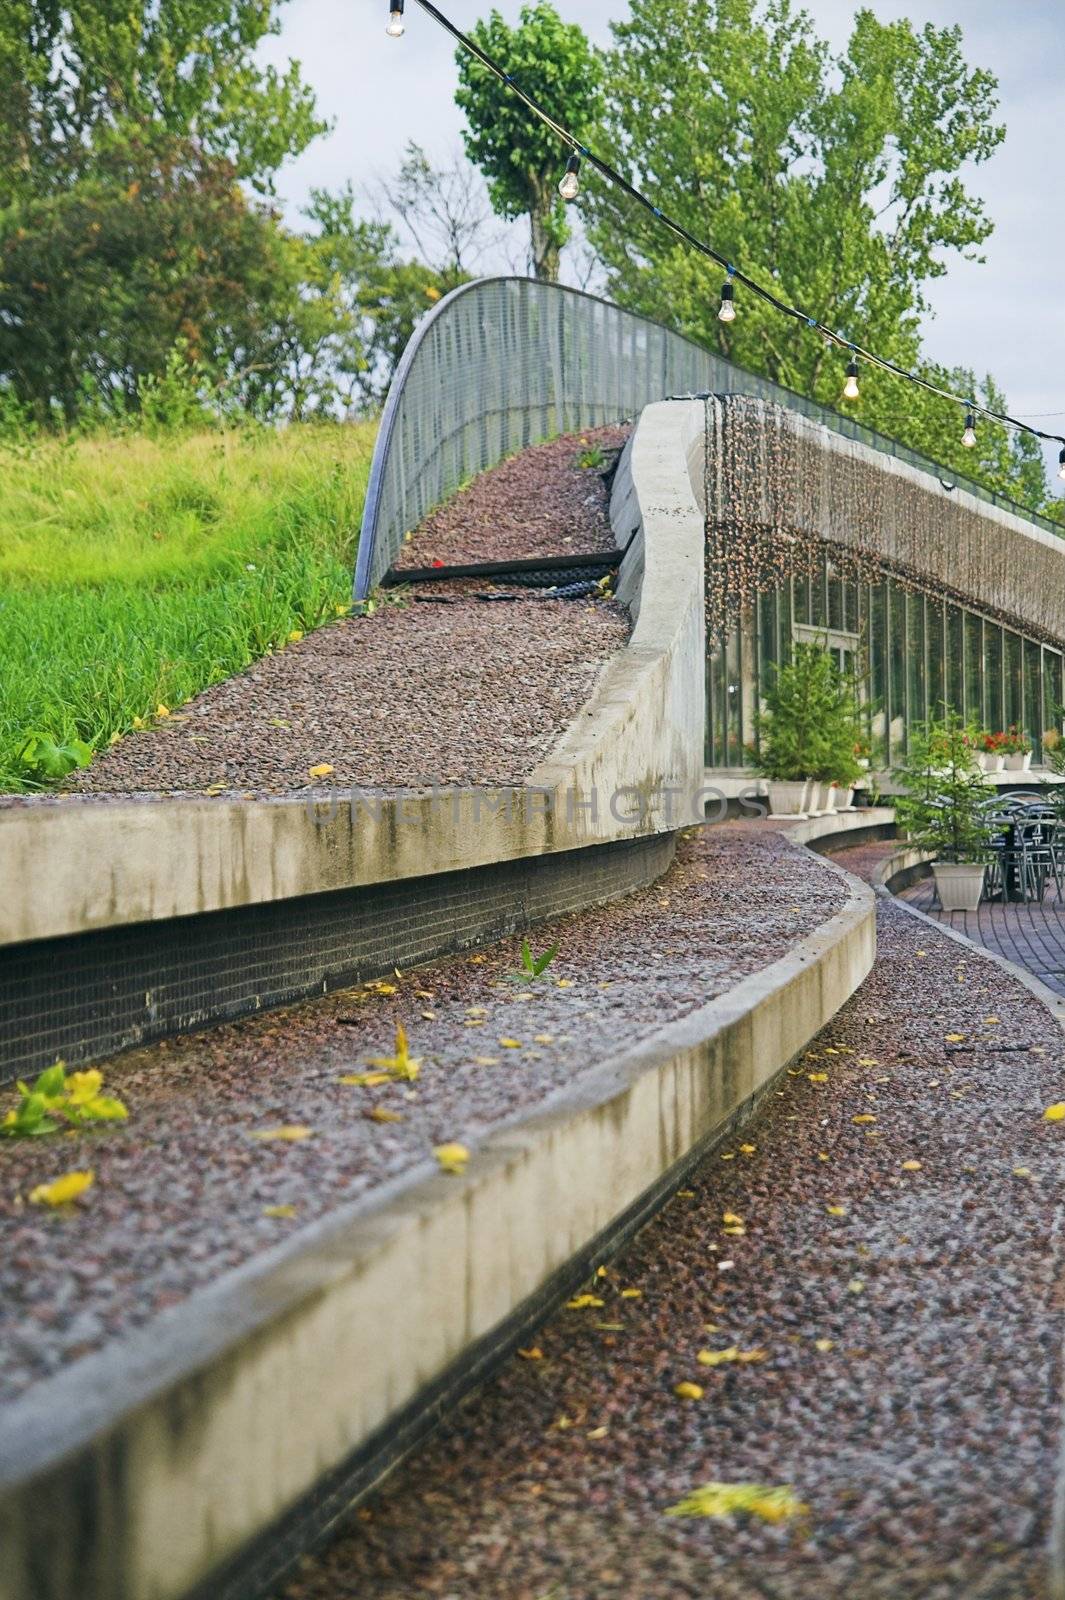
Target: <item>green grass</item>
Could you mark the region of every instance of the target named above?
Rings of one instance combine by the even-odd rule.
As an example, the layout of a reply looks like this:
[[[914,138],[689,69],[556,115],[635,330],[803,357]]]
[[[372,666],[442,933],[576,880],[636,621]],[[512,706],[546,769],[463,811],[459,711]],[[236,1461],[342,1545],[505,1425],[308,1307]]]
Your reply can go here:
[[[132,436],[45,443],[24,454],[0,453],[0,792],[37,787],[17,756],[28,735],[37,731],[60,743],[77,738],[98,749],[164,704],[172,708],[277,646],[294,630],[308,631],[347,607],[375,425],[299,424],[280,431],[254,430],[153,439]]]

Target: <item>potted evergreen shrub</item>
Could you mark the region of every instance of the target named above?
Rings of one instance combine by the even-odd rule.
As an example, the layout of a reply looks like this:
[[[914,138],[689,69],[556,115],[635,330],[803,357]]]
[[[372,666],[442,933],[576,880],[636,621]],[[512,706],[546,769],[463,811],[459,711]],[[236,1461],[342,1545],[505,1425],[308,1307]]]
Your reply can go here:
[[[796,642],[789,662],[777,666],[758,718],[759,744],[759,769],[766,778],[772,815],[801,815],[821,809],[814,790],[837,783],[850,785],[859,773],[852,750],[857,736],[852,689],[825,648],[816,644]]]
[[[898,774],[906,792],[896,802],[896,820],[916,846],[933,854],[932,869],[943,910],[976,910],[982,898],[986,857],[993,829],[985,819],[984,804],[995,794],[975,765],[973,736],[956,712],[949,712],[945,718],[912,730],[908,757]]]

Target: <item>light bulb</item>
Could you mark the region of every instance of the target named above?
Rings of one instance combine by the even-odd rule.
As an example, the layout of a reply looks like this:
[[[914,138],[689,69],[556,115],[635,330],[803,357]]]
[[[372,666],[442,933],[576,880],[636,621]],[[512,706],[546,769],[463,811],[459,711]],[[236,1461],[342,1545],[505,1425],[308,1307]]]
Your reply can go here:
[[[578,174],[580,169],[580,157],[574,152],[568,159],[565,174],[559,184],[559,192],[564,201],[569,203],[576,199],[580,190]]]
[[[723,285],[721,292],[721,302],[718,316],[720,321],[727,324],[733,322],[736,317],[736,311],[734,299],[734,287],[731,277]]]
[[[860,396],[858,376],[858,364],[856,359],[852,358],[847,369],[847,377],[843,392],[844,398],[848,400],[857,400]]]
[[[977,441],[975,415],[971,408],[967,410],[965,429],[962,438],[962,445],[968,448],[975,448]]]
[[[390,11],[389,20],[386,29],[386,33],[389,37],[398,38],[403,36],[405,29],[403,14],[404,10],[404,0],[390,0]]]
[[[1059,456],[1059,478],[1065,481],[1065,448],[1063,448]]]

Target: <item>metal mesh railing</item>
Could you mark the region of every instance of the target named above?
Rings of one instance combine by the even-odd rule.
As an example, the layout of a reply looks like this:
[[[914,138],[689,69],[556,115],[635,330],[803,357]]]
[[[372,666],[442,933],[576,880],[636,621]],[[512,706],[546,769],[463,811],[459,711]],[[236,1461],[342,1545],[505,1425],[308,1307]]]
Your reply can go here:
[[[465,284],[444,298],[416,329],[398,366],[387,397],[372,462],[355,575],[355,598],[365,599],[399,554],[405,535],[467,479],[526,446],[562,432],[591,428],[633,416],[646,404],[672,395],[739,392],[775,401],[1059,535],[1062,528],[847,417],[743,369],[661,325],[579,291],[526,278],[492,278]]]

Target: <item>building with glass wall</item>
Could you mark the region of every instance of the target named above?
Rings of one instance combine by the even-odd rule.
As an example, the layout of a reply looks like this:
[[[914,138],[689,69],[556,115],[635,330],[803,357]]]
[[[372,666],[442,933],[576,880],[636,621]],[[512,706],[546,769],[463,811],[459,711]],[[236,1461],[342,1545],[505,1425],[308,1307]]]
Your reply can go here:
[[[887,574],[878,581],[850,581],[839,574],[826,552],[815,575],[788,579],[772,590],[759,594],[723,643],[708,647],[706,765],[730,769],[753,765],[758,742],[756,708],[776,663],[785,661],[795,640],[818,640],[834,653],[841,667],[854,674],[874,770],[897,764],[905,752],[910,728],[950,706],[982,729],[995,732],[1015,724],[1033,739],[1035,764],[1040,761],[1044,731],[1062,729],[1063,652],[932,590],[901,583]]]

